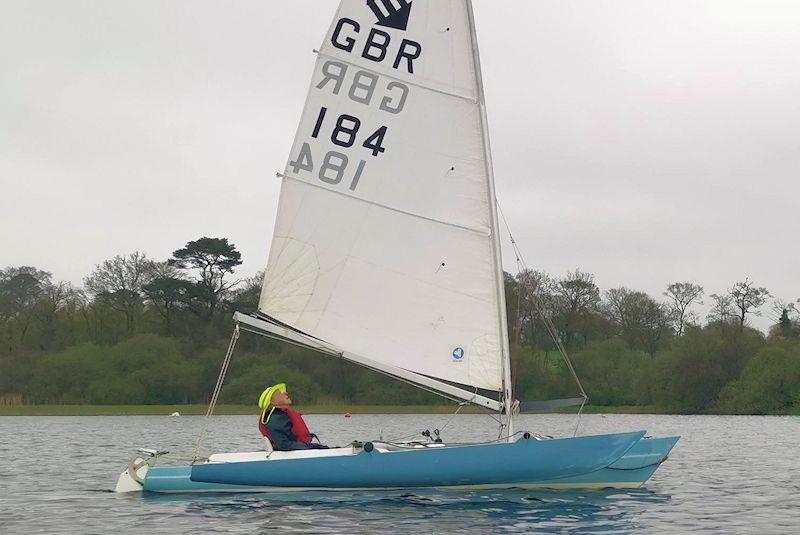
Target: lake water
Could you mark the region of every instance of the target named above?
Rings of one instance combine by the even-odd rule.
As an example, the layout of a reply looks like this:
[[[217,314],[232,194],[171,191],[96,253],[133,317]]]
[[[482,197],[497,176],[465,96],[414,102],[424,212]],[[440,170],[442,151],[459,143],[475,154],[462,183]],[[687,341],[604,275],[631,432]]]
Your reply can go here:
[[[422,532],[427,533],[550,532],[601,533],[800,533],[800,417],[663,416],[657,415],[587,415],[582,418],[581,435],[646,429],[652,436],[683,435],[670,458],[643,489],[573,492],[533,491],[438,491],[171,496],[131,494],[119,495],[110,491],[138,447],[147,446],[190,453],[202,417],[0,417],[0,531],[7,533],[249,533],[268,531],[310,533]],[[442,428],[445,441],[493,439],[497,427],[487,415],[356,415],[349,419],[328,415],[307,416],[311,429],[330,444],[344,444],[353,439],[398,438],[425,429]],[[260,440],[253,416],[215,416],[207,439],[208,451],[243,451],[259,449]],[[568,415],[521,416],[520,428],[558,436],[570,436],[576,417]]]

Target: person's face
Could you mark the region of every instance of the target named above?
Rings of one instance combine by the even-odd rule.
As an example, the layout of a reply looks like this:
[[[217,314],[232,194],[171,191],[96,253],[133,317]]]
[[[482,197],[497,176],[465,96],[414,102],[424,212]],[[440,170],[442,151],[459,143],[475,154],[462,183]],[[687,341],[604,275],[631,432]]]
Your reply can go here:
[[[272,404],[277,407],[288,406],[292,404],[292,400],[288,393],[278,391],[273,394],[272,399]]]

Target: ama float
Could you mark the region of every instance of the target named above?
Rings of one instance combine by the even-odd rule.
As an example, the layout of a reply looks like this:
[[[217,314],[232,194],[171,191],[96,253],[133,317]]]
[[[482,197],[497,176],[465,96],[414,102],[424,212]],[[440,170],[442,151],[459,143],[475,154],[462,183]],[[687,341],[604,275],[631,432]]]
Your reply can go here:
[[[585,403],[587,397],[576,378],[580,397],[543,403],[518,403],[513,394],[495,191],[484,95],[471,0],[343,0],[319,52],[311,85],[282,182],[275,227],[257,314],[235,314],[236,327],[207,414],[212,412],[240,331],[252,332],[309,348],[329,357],[342,358],[464,404],[474,404],[499,415],[498,439],[484,443],[354,441],[346,447],[288,452],[266,451],[201,455],[202,431],[193,455],[181,465],[164,464],[164,452],[142,448],[119,479],[116,490],[164,492],[282,492],[314,489],[335,490],[411,488],[592,488],[641,486],[667,457],[678,438],[646,439],[644,431],[605,435],[550,438],[515,429],[515,415],[548,407]]]

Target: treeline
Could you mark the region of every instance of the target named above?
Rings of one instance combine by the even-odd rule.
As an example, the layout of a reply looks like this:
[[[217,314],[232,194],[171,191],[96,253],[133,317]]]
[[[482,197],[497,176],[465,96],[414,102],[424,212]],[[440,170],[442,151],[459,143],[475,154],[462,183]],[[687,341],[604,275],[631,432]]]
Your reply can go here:
[[[641,405],[682,413],[774,414],[800,410],[800,318],[796,304],[772,297],[767,289],[745,279],[718,293],[706,296],[703,286],[685,281],[668,284],[660,299],[623,287],[600,291],[592,275],[578,270],[555,279],[542,272],[530,271],[506,277],[507,310],[512,341],[512,357],[517,373],[519,398],[559,398],[566,392],[575,392],[574,382],[563,363],[556,340],[566,348],[593,405]],[[767,335],[749,326],[749,318],[765,313],[775,319]],[[707,298],[711,304],[706,318],[701,318],[694,309]],[[556,332],[555,340],[550,336],[539,314],[546,316]]]
[[[747,279],[709,296],[699,284],[683,282],[670,283],[658,298],[625,287],[600,290],[591,274],[577,270],[557,278],[534,270],[506,276],[506,301],[518,398],[528,400],[573,396],[577,390],[558,349],[566,349],[594,405],[644,405],[677,412],[780,413],[800,409],[800,317],[795,303],[781,301]],[[234,278],[242,256],[227,239],[203,237],[175,250],[170,259],[154,260],[139,252],[112,258],[95,267],[79,287],[53,279],[51,273],[29,266],[0,268],[0,403],[176,404],[208,402],[230,334],[232,311],[256,311],[262,276],[241,280]],[[222,403],[252,403],[265,384],[280,381],[289,383],[300,403],[422,404],[439,402],[440,398],[337,359],[331,359],[261,337],[242,335],[222,396]],[[767,335],[748,326],[750,317],[766,313],[775,320]],[[709,314],[703,319],[695,312],[700,303],[711,303]]]
[[[263,275],[241,280],[235,278],[235,270],[241,263],[241,253],[227,239],[202,237],[176,250],[170,259],[154,260],[139,252],[106,260],[85,277],[82,287],[54,280],[51,273],[29,266],[0,268],[0,404],[156,404],[207,403],[231,334],[233,311],[251,312],[257,309]],[[222,395],[221,402],[253,404],[265,385],[280,381],[290,384],[299,403],[330,403],[343,401],[361,403],[424,404],[440,401],[437,397],[347,363],[257,336],[242,335]]]

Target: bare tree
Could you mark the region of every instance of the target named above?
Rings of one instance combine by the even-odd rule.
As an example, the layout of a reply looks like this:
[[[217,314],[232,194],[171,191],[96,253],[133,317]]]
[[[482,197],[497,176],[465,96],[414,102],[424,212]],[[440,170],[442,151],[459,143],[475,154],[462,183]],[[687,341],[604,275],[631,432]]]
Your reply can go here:
[[[704,292],[704,290],[702,286],[688,282],[676,282],[668,285],[667,290],[662,294],[669,299],[669,312],[675,324],[675,332],[677,336],[682,336],[685,327],[689,307],[695,303],[702,304],[701,298]]]
[[[791,316],[797,312],[796,304],[793,302],[788,302],[780,298],[773,299],[767,312],[767,316],[773,321],[778,322],[781,318],[786,317],[791,320]]]
[[[163,278],[167,278],[184,279],[183,274],[181,270],[174,266],[168,261],[163,261],[161,262],[152,262],[149,267],[150,272],[148,277],[152,280]]]
[[[550,276],[546,272],[530,269],[519,271],[516,277],[517,281],[521,284],[526,287],[528,291],[540,295],[541,298],[546,298],[552,290],[553,282]]]
[[[760,316],[761,314],[757,309],[764,305],[770,295],[769,291],[763,287],[756,287],[753,282],[747,278],[742,282],[737,282],[732,288],[728,290],[728,294],[731,298],[734,306],[738,310],[739,330],[742,331],[746,321],[746,316],[750,314]]]
[[[515,277],[517,285],[517,302],[509,305],[516,308],[517,325],[515,327],[521,342],[533,343],[538,334],[535,327],[540,312],[551,318],[553,314],[553,281],[546,272],[528,269],[520,271]]]
[[[712,306],[707,315],[707,321],[714,323],[729,324],[735,317],[735,313],[733,307],[733,300],[728,294],[712,294],[709,296],[712,300]]]
[[[556,308],[557,321],[563,342],[569,346],[582,319],[591,311],[596,309],[600,301],[599,289],[594,281],[594,274],[586,273],[577,269],[573,272],[568,272],[566,276],[558,280],[553,286],[555,294],[554,304]]]
[[[155,263],[146,257],[144,253],[137,251],[125,257],[119,255],[98,265],[92,273],[84,279],[85,287],[91,295],[106,302],[111,308],[125,314],[127,332],[133,332],[136,317],[142,305],[143,293],[143,287],[151,281],[155,272]]]

